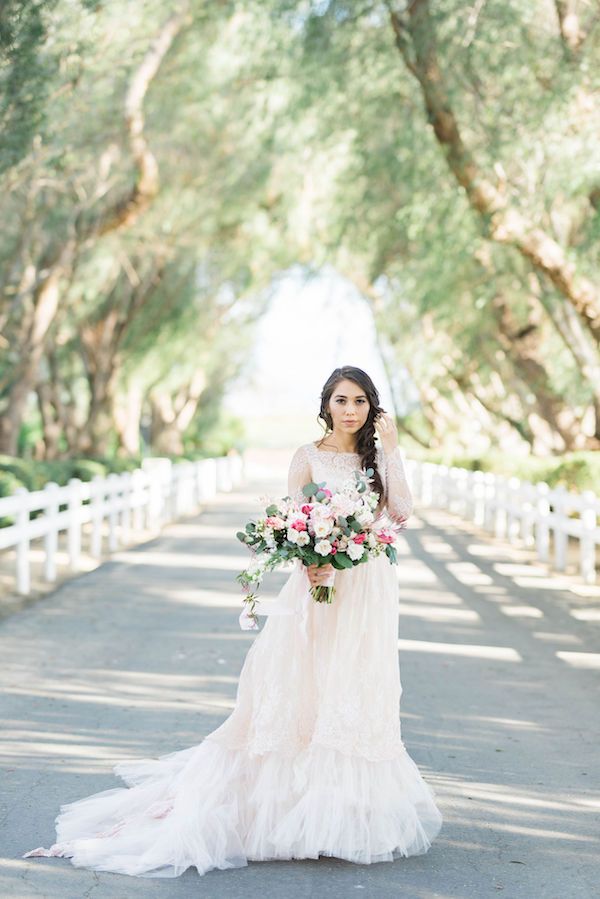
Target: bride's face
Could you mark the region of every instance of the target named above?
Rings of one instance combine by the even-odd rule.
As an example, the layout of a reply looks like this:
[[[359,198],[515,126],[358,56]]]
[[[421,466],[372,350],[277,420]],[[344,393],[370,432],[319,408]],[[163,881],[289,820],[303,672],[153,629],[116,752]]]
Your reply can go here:
[[[333,422],[333,429],[343,433],[356,434],[365,423],[369,414],[370,405],[366,394],[360,386],[351,380],[342,380],[335,387],[329,402],[329,409]]]

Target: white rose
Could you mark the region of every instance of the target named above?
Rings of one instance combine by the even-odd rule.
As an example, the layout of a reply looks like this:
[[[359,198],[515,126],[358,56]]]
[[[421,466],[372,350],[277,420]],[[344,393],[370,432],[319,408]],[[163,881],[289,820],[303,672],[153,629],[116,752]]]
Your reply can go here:
[[[315,537],[322,538],[330,534],[332,530],[333,524],[331,520],[318,518],[313,524]]]
[[[364,552],[364,547],[362,544],[358,544],[351,540],[348,544],[346,551],[346,553],[352,561],[357,561],[363,556]]]
[[[331,543],[326,540],[321,540],[315,544],[315,551],[322,556],[326,556],[330,554],[331,550]]]
[[[352,499],[342,494],[336,494],[332,500],[331,505],[332,510],[336,516],[342,516],[346,517],[352,514],[354,507],[354,503]]]
[[[296,544],[301,547],[307,545],[310,541],[310,537],[307,531],[297,532]]]
[[[287,535],[287,540],[295,544],[298,544],[298,540],[299,534],[305,532],[299,532],[292,528],[288,528]]]
[[[311,511],[310,515],[311,521],[324,520],[328,520],[333,518],[333,513],[331,507],[328,505],[315,505]]]
[[[357,512],[355,516],[358,521],[361,525],[366,526],[370,524],[374,521],[374,515],[370,510],[366,509],[362,509]]]
[[[373,534],[372,532],[368,534],[367,540],[366,542],[368,543],[369,547],[374,548],[377,546],[378,542],[376,537],[374,533]]]

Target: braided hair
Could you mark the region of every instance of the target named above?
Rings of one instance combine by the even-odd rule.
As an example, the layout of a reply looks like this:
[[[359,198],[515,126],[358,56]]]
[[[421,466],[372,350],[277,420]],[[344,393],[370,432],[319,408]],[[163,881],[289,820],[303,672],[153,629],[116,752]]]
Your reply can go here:
[[[320,411],[317,418],[323,421],[327,431],[331,431],[333,427],[333,420],[328,408],[330,399],[337,384],[343,380],[349,380],[357,384],[366,394],[369,404],[369,410],[367,420],[356,435],[356,446],[357,452],[361,459],[361,467],[365,470],[372,467],[374,473],[372,480],[372,489],[380,494],[380,503],[383,498],[383,483],[377,467],[376,455],[377,449],[375,441],[375,420],[377,415],[385,411],[379,404],[379,394],[368,374],[360,368],[353,366],[344,366],[335,369],[324,384],[321,394],[321,402]]]

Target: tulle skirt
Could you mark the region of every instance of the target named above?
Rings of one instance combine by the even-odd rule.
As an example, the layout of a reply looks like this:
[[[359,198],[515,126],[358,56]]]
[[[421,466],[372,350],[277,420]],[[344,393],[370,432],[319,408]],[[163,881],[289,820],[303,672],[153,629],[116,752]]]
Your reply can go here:
[[[336,593],[331,605],[315,603],[309,596],[306,573],[297,563],[270,610],[267,620],[248,652],[241,672],[235,708],[225,722],[198,745],[157,758],[121,763],[113,770],[128,784],[62,806],[56,821],[56,842],[49,850],[37,849],[26,855],[67,856],[75,866],[139,876],[175,877],[193,865],[201,875],[211,869],[239,867],[251,861],[314,858],[324,855],[366,864],[425,853],[441,829],[442,817],[433,794],[401,740],[399,708],[401,689],[397,647],[398,619],[396,570],[382,557],[336,575]]]

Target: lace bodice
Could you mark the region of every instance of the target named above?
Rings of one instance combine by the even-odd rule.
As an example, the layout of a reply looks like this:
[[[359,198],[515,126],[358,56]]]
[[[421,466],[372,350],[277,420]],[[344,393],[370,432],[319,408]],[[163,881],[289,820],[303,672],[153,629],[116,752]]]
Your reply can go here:
[[[295,497],[303,486],[310,481],[326,481],[330,489],[338,489],[351,473],[361,467],[360,456],[354,453],[339,453],[318,449],[313,442],[298,447],[291,461],[288,476],[288,494]],[[383,501],[379,506],[380,512],[385,508],[391,519],[399,523],[406,521],[413,511],[413,502],[399,446],[388,454],[380,446],[377,450],[376,462],[384,487]]]

